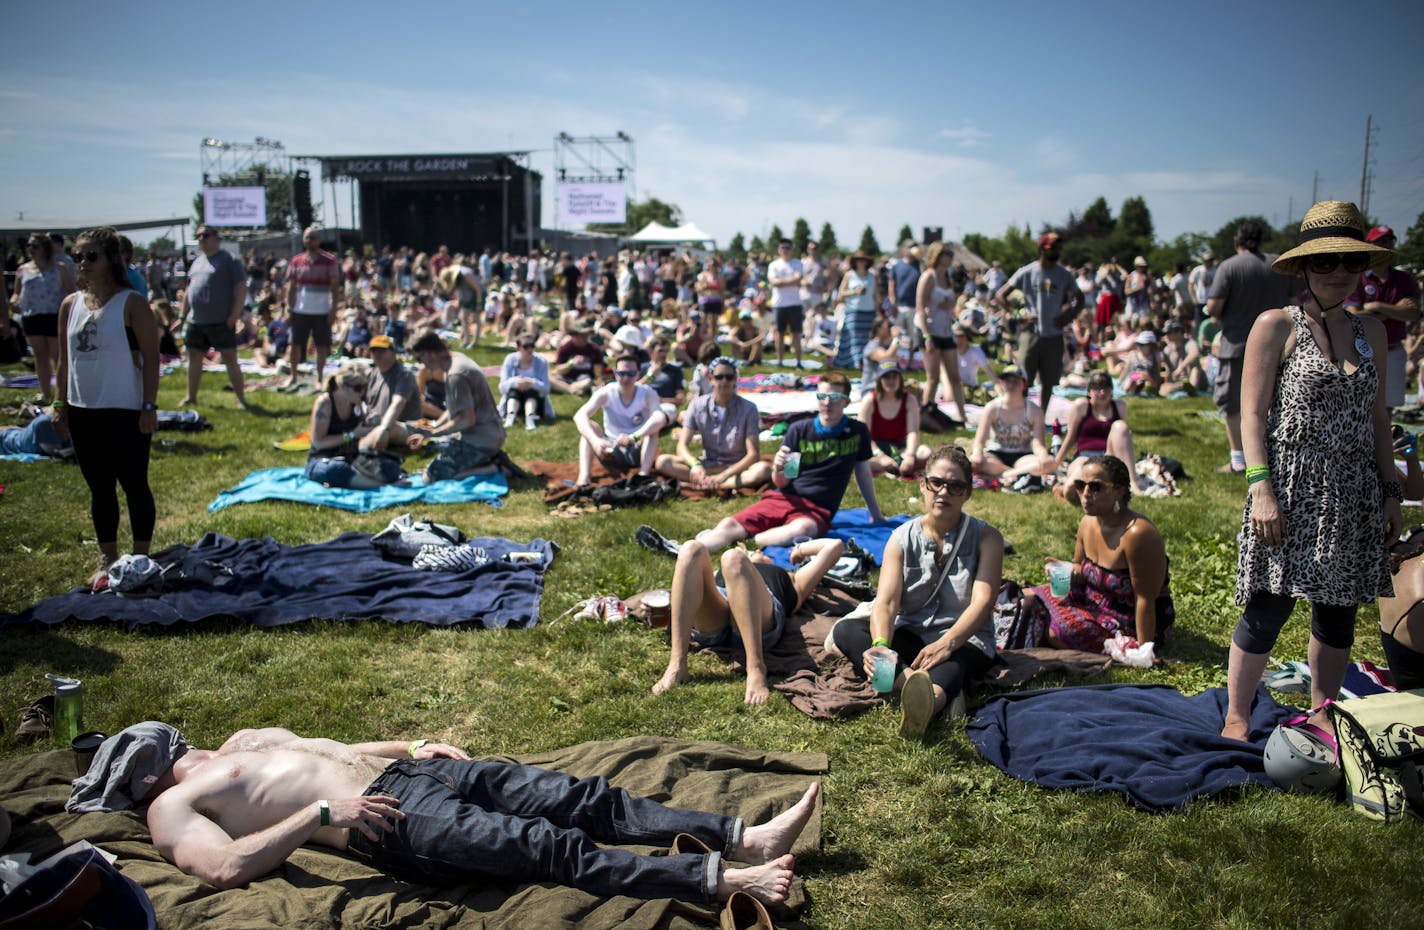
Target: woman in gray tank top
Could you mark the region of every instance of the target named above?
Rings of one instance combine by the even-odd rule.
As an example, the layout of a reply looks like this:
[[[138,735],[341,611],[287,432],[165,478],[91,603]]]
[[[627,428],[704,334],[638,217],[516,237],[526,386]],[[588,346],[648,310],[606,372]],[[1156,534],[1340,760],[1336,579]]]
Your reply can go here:
[[[842,619],[832,629],[832,641],[853,667],[873,679],[875,658],[883,656],[895,662],[893,691],[900,693],[902,710],[901,736],[922,739],[930,722],[948,706],[953,717],[964,714],[964,687],[969,678],[986,670],[995,660],[995,645],[991,621],[1002,575],[1003,538],[997,529],[962,511],[972,492],[970,463],[963,449],[953,444],[939,447],[930,457],[921,483],[926,513],[898,527],[887,543],[881,565],[879,588],[870,619]]]

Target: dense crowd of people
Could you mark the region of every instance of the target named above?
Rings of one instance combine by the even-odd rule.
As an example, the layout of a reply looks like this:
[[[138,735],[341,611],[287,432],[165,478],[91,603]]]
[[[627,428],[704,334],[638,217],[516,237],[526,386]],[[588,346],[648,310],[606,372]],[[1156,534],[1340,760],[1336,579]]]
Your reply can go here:
[[[1403,498],[1424,492],[1414,438],[1391,433],[1420,345],[1417,282],[1392,267],[1394,232],[1366,224],[1353,204],[1322,202],[1304,217],[1298,246],[1277,257],[1260,253],[1261,230],[1248,220],[1235,233],[1235,256],[1160,275],[1140,256],[1129,266],[1064,267],[1058,233],[1040,236],[1036,260],[1010,272],[991,263],[972,270],[947,243],[903,244],[898,256],[795,254],[790,239],[776,243],[777,256],[624,251],[615,256],[418,253],[394,248],[366,257],[325,252],[319,229],[304,230],[302,251],[289,257],[234,255],[206,225],[177,290],[161,259],[135,265],[130,244],[108,227],[81,233],[71,255],[48,235],[31,236],[0,337],[28,341],[47,412],[11,444],[71,445],[89,489],[102,575],[118,556],[119,487],[126,493],[135,554],[148,551],[156,516],[147,474],[162,355],[188,358],[186,404],[197,404],[203,362],[221,362],[240,406],[249,406],[239,348],[286,373],[281,389],[313,392],[307,477],[330,486],[370,487],[405,479],[395,450],[436,447],[423,479],[451,480],[498,469],[508,428],[535,430],[552,415],[551,393],[578,394],[578,486],[588,486],[596,462],[614,473],[662,474],[706,491],[762,490],[755,500],[680,543],[642,525],[637,543],[674,556],[668,668],[651,689],[660,696],[687,682],[690,645],[739,646],[746,653],[746,704],[769,699],[766,651],[848,547],[829,530],[853,478],[873,523],[882,519],[874,475],[918,480],[924,512],[898,525],[885,545],[874,601],[834,624],[825,646],[901,707],[901,735],[919,739],[938,715],[963,713],[966,685],[997,660],[993,616],[1003,591],[1004,534],[964,509],[977,487],[1025,484],[1055,474],[1059,495],[1082,511],[1070,559],[1050,560],[1050,584],[1030,587],[1016,606],[1035,643],[1100,653],[1149,668],[1170,641],[1176,619],[1167,540],[1131,499],[1161,490],[1138,472],[1124,395],[1212,392],[1230,436],[1231,458],[1221,469],[1245,477],[1236,598],[1243,611],[1231,641],[1223,737],[1247,739],[1251,700],[1277,636],[1299,599],[1311,605],[1311,687],[1319,733],[1331,726],[1321,707],[1338,692],[1351,651],[1357,606],[1383,598],[1381,642],[1407,682],[1422,675],[1414,612],[1393,603]],[[751,870],[723,868],[715,855],[655,862],[580,845],[550,869],[547,843],[531,842],[496,862],[487,836],[444,829],[436,842],[470,852],[439,879],[474,871],[562,881],[592,890],[724,901],[739,889],[778,904],[792,879],[788,845],[810,816],[815,787],[793,809],[759,828],[617,796],[582,802],[630,806],[662,833],[684,823],[734,852],[755,852]],[[156,844],[182,867],[224,885],[257,877],[299,844],[278,841],[234,877],[211,864],[228,835],[190,829],[207,818],[202,782],[211,755],[174,744],[148,816]],[[738,393],[738,369],[756,361],[799,370],[816,355],[815,415],[791,421],[769,462],[761,456],[758,409]],[[384,774],[364,796],[315,801],[293,838],[329,825],[354,826],[353,848],[385,863],[381,831],[431,800]],[[358,756],[467,763],[461,750],[421,742],[347,747]],[[928,414],[966,426],[970,399],[985,401],[970,448],[921,442]],[[487,777],[521,779],[553,807],[579,789],[561,776],[509,767]],[[453,344],[509,348],[495,381]],[[1058,386],[1082,392],[1050,427],[1044,415]],[[283,754],[300,740],[280,730],[276,743],[232,751]],[[790,571],[740,542],[789,549]],[[352,796],[370,779],[327,780]],[[905,380],[915,364],[926,371],[922,393]]]

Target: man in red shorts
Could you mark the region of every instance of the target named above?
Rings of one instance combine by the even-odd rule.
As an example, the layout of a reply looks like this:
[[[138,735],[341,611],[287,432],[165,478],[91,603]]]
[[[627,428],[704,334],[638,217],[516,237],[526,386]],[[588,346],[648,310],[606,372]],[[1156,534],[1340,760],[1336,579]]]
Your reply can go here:
[[[759,501],[697,535],[696,540],[712,553],[750,537],[761,547],[787,545],[799,536],[820,537],[826,533],[853,473],[873,521],[882,520],[869,465],[872,449],[868,427],[844,414],[849,401],[849,382],[844,372],[834,371],[820,377],[817,394],[818,416],[793,422],[772,462],[774,487],[764,492]],[[646,547],[676,552],[676,547],[648,528],[639,527],[638,541]]]

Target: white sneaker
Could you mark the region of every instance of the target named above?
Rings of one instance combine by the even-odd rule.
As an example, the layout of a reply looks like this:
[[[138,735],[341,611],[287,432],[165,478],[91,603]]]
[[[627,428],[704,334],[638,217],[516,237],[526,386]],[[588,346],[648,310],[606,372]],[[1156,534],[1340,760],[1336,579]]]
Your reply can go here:
[[[525,419],[525,427],[526,431],[533,431],[536,429],[537,421],[537,417],[530,416]]]
[[[516,420],[516,416],[513,412],[506,415],[503,426],[508,429],[513,427]]]

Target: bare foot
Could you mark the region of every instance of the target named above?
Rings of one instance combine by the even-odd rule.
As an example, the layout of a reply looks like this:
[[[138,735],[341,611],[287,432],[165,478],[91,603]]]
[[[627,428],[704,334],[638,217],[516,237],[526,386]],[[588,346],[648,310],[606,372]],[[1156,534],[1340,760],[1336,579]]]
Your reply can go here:
[[[786,901],[793,876],[794,858],[790,855],[784,855],[770,862],[746,868],[736,869],[725,869],[719,879],[717,892],[719,900],[726,900],[734,891],[744,891],[767,905],[780,905]]]
[[[195,406],[197,403],[196,399],[191,397],[186,397],[180,402],[180,406]]]
[[[683,683],[689,681],[690,677],[685,668],[675,667],[670,665],[664,674],[651,689],[654,695],[660,695]]]
[[[1237,719],[1227,718],[1221,732],[1222,737],[1249,743],[1249,721]]]
[[[749,672],[745,694],[744,704],[751,706],[763,705],[769,698],[769,688],[764,673]]]
[[[815,808],[815,804],[821,784],[817,781],[811,784],[803,795],[794,805],[764,824],[746,828],[743,833],[741,848],[737,858],[752,863],[766,863],[786,855],[807,824]]]

